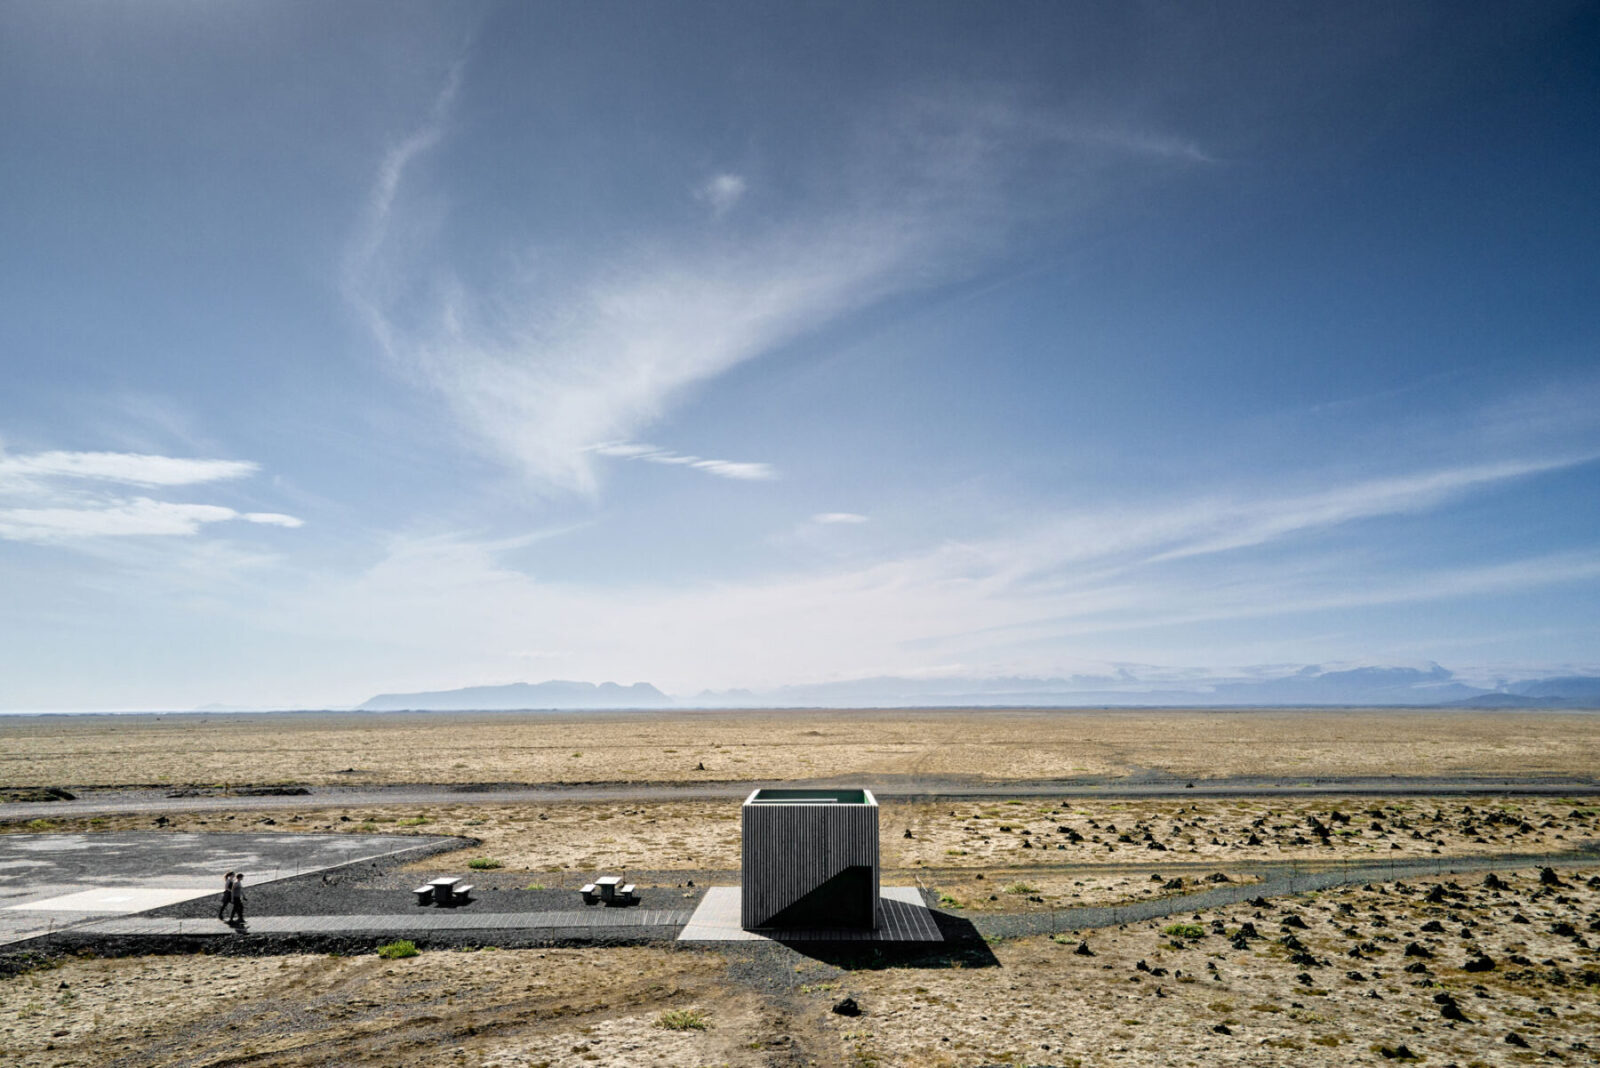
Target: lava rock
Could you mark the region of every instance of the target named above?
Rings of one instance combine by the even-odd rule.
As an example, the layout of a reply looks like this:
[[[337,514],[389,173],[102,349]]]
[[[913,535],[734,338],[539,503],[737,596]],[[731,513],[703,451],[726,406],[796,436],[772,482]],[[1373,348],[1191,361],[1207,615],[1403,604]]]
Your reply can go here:
[[[857,1002],[852,997],[848,996],[833,1005],[831,1011],[835,1014],[848,1017],[857,1017],[863,1014]]]
[[[1447,992],[1442,992],[1434,997],[1435,1003],[1440,1005],[1442,1019],[1461,1022],[1470,1022],[1460,1008],[1453,995]]]

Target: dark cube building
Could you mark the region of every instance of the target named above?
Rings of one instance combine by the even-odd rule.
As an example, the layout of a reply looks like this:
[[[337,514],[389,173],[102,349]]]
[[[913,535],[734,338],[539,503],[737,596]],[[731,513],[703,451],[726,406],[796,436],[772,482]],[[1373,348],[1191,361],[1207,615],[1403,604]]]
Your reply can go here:
[[[742,808],[742,876],[741,925],[745,930],[784,928],[877,928],[879,919],[879,860],[878,805],[867,789],[817,790],[793,789],[757,789],[747,799]]]

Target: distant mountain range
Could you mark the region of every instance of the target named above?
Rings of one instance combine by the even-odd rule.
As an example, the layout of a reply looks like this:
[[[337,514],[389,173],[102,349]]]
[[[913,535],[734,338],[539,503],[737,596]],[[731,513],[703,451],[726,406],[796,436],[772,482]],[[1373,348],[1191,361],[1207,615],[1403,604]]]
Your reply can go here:
[[[1130,674],[1050,678],[990,677],[927,679],[883,677],[757,690],[706,691],[691,697],[673,698],[652,685],[557,681],[474,687],[434,692],[381,694],[358,706],[367,711],[430,710],[444,711],[545,709],[766,708],[1021,707],[1185,706],[1189,707],[1314,706],[1531,708],[1600,708],[1600,676],[1571,676],[1528,680],[1492,690],[1463,683],[1450,670],[1435,664],[1426,669],[1371,667],[1325,671],[1316,665],[1269,677],[1143,679]]]
[[[445,691],[378,695],[359,706],[357,710],[374,711],[423,710],[620,709],[673,707],[675,701],[648,683],[636,683],[626,687],[609,681],[601,684],[556,680],[536,684],[522,683],[494,686],[479,686]]]

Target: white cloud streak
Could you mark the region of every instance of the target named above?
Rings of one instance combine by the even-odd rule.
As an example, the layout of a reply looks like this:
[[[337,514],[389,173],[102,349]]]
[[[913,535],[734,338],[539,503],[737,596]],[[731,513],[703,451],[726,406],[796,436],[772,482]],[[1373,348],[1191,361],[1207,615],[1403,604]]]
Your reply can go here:
[[[139,497],[126,500],[83,507],[25,508],[0,508],[0,539],[41,543],[58,542],[86,538],[139,536],[185,536],[197,534],[204,525],[233,520],[286,527],[301,527],[302,521],[295,517],[273,513],[241,513],[225,506],[161,501]]]
[[[260,465],[249,461],[198,459],[134,453],[50,451],[27,454],[0,454],[0,508],[0,540],[53,543],[99,538],[137,536],[192,536],[208,525],[233,520],[290,528],[304,525],[298,517],[274,512],[241,512],[222,505],[165,501],[145,496],[122,497],[106,491],[101,484],[160,489],[239,479],[257,473]]]
[[[246,461],[194,459],[132,453],[48,451],[30,454],[10,455],[0,454],[0,486],[22,479],[69,478],[114,482],[142,486],[176,486],[242,478],[257,473],[260,465]]]
[[[304,521],[297,517],[280,513],[258,512],[241,513],[239,518],[252,523],[294,529],[304,526]]]
[[[869,521],[867,516],[855,513],[841,512],[818,513],[811,517],[811,522],[824,525],[852,525],[865,523]]]
[[[766,463],[703,458],[695,455],[676,453],[653,445],[628,442],[610,442],[588,447],[588,451],[610,458],[640,461],[669,466],[682,466],[724,478],[742,481],[764,481],[778,478],[778,473],[772,465]]]

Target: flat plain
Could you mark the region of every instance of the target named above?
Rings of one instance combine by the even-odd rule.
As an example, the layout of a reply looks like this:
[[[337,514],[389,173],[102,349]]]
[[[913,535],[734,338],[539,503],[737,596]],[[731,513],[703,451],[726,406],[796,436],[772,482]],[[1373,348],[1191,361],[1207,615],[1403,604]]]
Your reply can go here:
[[[601,871],[621,871],[650,891],[673,897],[738,878],[737,802],[628,796],[625,785],[834,778],[895,784],[1101,784],[1109,796],[930,797],[882,804],[884,884],[917,886],[972,937],[908,953],[762,945],[550,945],[533,948],[427,945],[412,959],[382,960],[366,945],[312,953],[256,944],[128,956],[43,956],[0,972],[0,1045],[14,1065],[908,1065],[1261,1065],[1594,1063],[1600,1034],[1600,859],[1536,860],[1593,847],[1600,838],[1600,714],[1288,711],[956,712],[54,717],[0,720],[0,787],[169,787],[174,794],[296,782],[313,790],[292,809],[228,798],[229,805],[62,816],[41,802],[0,826],[3,832],[161,830],[465,835],[477,844],[372,876],[349,876],[346,894],[400,895],[430,873],[471,872],[484,895],[574,887]],[[479,790],[427,805],[325,789],[427,783],[617,783],[616,800],[509,802]],[[1381,870],[1384,864],[1431,865],[1336,887],[1200,908],[1189,897],[1217,886],[1280,886],[1284,871]],[[1291,785],[1338,779],[1388,780],[1386,790],[1332,797],[1262,791],[1210,797],[1206,784],[1250,777]],[[1159,906],[1170,915],[1073,927],[1094,906]],[[1572,780],[1558,792],[1519,796],[1481,783]],[[1168,782],[1168,797],[1116,797],[1124,782]],[[303,899],[261,888],[256,908]],[[1407,793],[1405,781],[1422,780],[1455,793]],[[849,997],[861,1015],[832,1011]]]
[[[813,779],[1117,780],[1152,773],[1183,779],[1405,776],[1590,776],[1600,755],[1600,714],[1437,710],[835,710],[608,713],[298,713],[0,717],[0,785],[13,786],[295,782],[316,785],[440,783],[673,783]]]

